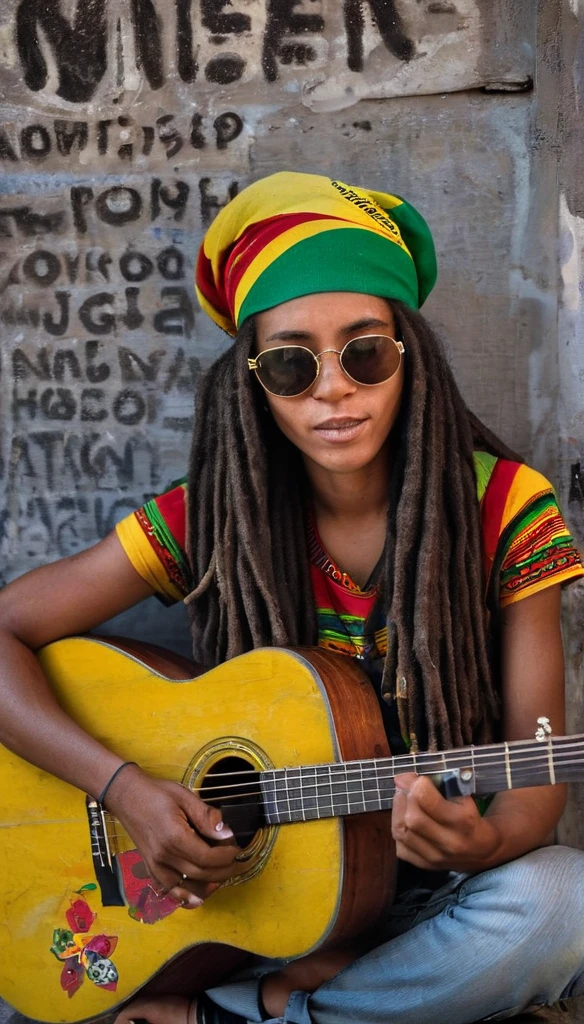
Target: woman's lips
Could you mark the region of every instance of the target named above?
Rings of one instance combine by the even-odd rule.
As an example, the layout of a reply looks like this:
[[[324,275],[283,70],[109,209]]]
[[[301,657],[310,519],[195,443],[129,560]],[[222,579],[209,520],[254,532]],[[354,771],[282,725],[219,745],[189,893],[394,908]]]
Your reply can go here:
[[[351,441],[359,435],[363,428],[366,420],[360,420],[352,418],[340,418],[338,419],[330,419],[318,425],[314,428],[320,437],[326,440],[339,443]]]

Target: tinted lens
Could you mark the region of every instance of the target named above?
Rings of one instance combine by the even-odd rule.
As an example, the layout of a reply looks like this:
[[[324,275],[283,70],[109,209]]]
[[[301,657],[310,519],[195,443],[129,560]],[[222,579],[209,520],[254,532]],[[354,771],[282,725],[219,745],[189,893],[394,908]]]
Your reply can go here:
[[[341,357],[341,361],[344,371],[359,384],[373,385],[381,383],[389,379],[398,370],[400,362],[400,352],[394,340],[385,336],[367,336],[354,339],[345,346]]]
[[[284,346],[261,352],[256,361],[258,378],[263,386],[272,394],[283,397],[297,396],[305,391],[313,384],[317,374],[318,364],[316,359],[310,351],[300,346]]]

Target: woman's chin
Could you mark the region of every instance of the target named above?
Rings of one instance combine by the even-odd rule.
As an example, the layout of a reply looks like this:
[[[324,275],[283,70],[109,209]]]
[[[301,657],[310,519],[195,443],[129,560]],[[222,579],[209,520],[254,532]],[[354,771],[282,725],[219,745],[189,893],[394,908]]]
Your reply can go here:
[[[321,470],[340,475],[349,475],[365,471],[375,460],[378,453],[365,452],[351,449],[348,445],[343,451],[340,447],[333,451],[318,451],[305,454],[310,462]]]

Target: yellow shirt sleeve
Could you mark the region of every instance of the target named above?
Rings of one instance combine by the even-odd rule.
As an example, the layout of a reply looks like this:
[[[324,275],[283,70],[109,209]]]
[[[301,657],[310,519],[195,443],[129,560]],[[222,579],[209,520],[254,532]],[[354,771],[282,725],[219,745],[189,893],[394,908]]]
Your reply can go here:
[[[160,599],[167,604],[181,600],[193,590],[192,574],[186,551],[186,531],[187,483],[185,478],[173,484],[165,491],[147,502],[140,508],[120,522],[116,527],[118,537],[131,563],[142,578],[153,588]]]
[[[146,533],[136,513],[132,513],[117,524],[115,528],[117,535],[124,550],[132,565],[143,579],[153,588],[156,593],[167,605],[182,600],[183,595],[168,577],[167,570],[150,542]]]

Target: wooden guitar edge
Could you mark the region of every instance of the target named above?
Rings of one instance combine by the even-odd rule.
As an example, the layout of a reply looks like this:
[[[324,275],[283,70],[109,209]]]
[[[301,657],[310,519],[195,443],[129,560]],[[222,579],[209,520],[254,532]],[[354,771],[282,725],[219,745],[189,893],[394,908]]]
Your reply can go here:
[[[191,949],[184,951],[146,983],[140,990],[140,997],[151,997],[170,994],[189,996],[227,982],[231,975],[240,970],[253,961],[253,956],[248,952],[220,943],[204,943]]]
[[[204,673],[206,669],[182,655],[146,641],[114,635],[93,633],[84,635],[84,639],[100,642],[138,659],[148,666],[151,670],[171,680],[178,681],[187,681]]]
[[[386,918],[394,898],[397,861],[391,829],[391,813],[380,811],[343,817],[344,839],[344,870],[341,899],[336,922],[324,946],[339,945],[345,940],[365,934]],[[335,725],[341,760],[387,757],[390,752],[377,699],[370,681],[352,658],[316,648],[294,648],[317,672],[325,688]]]

